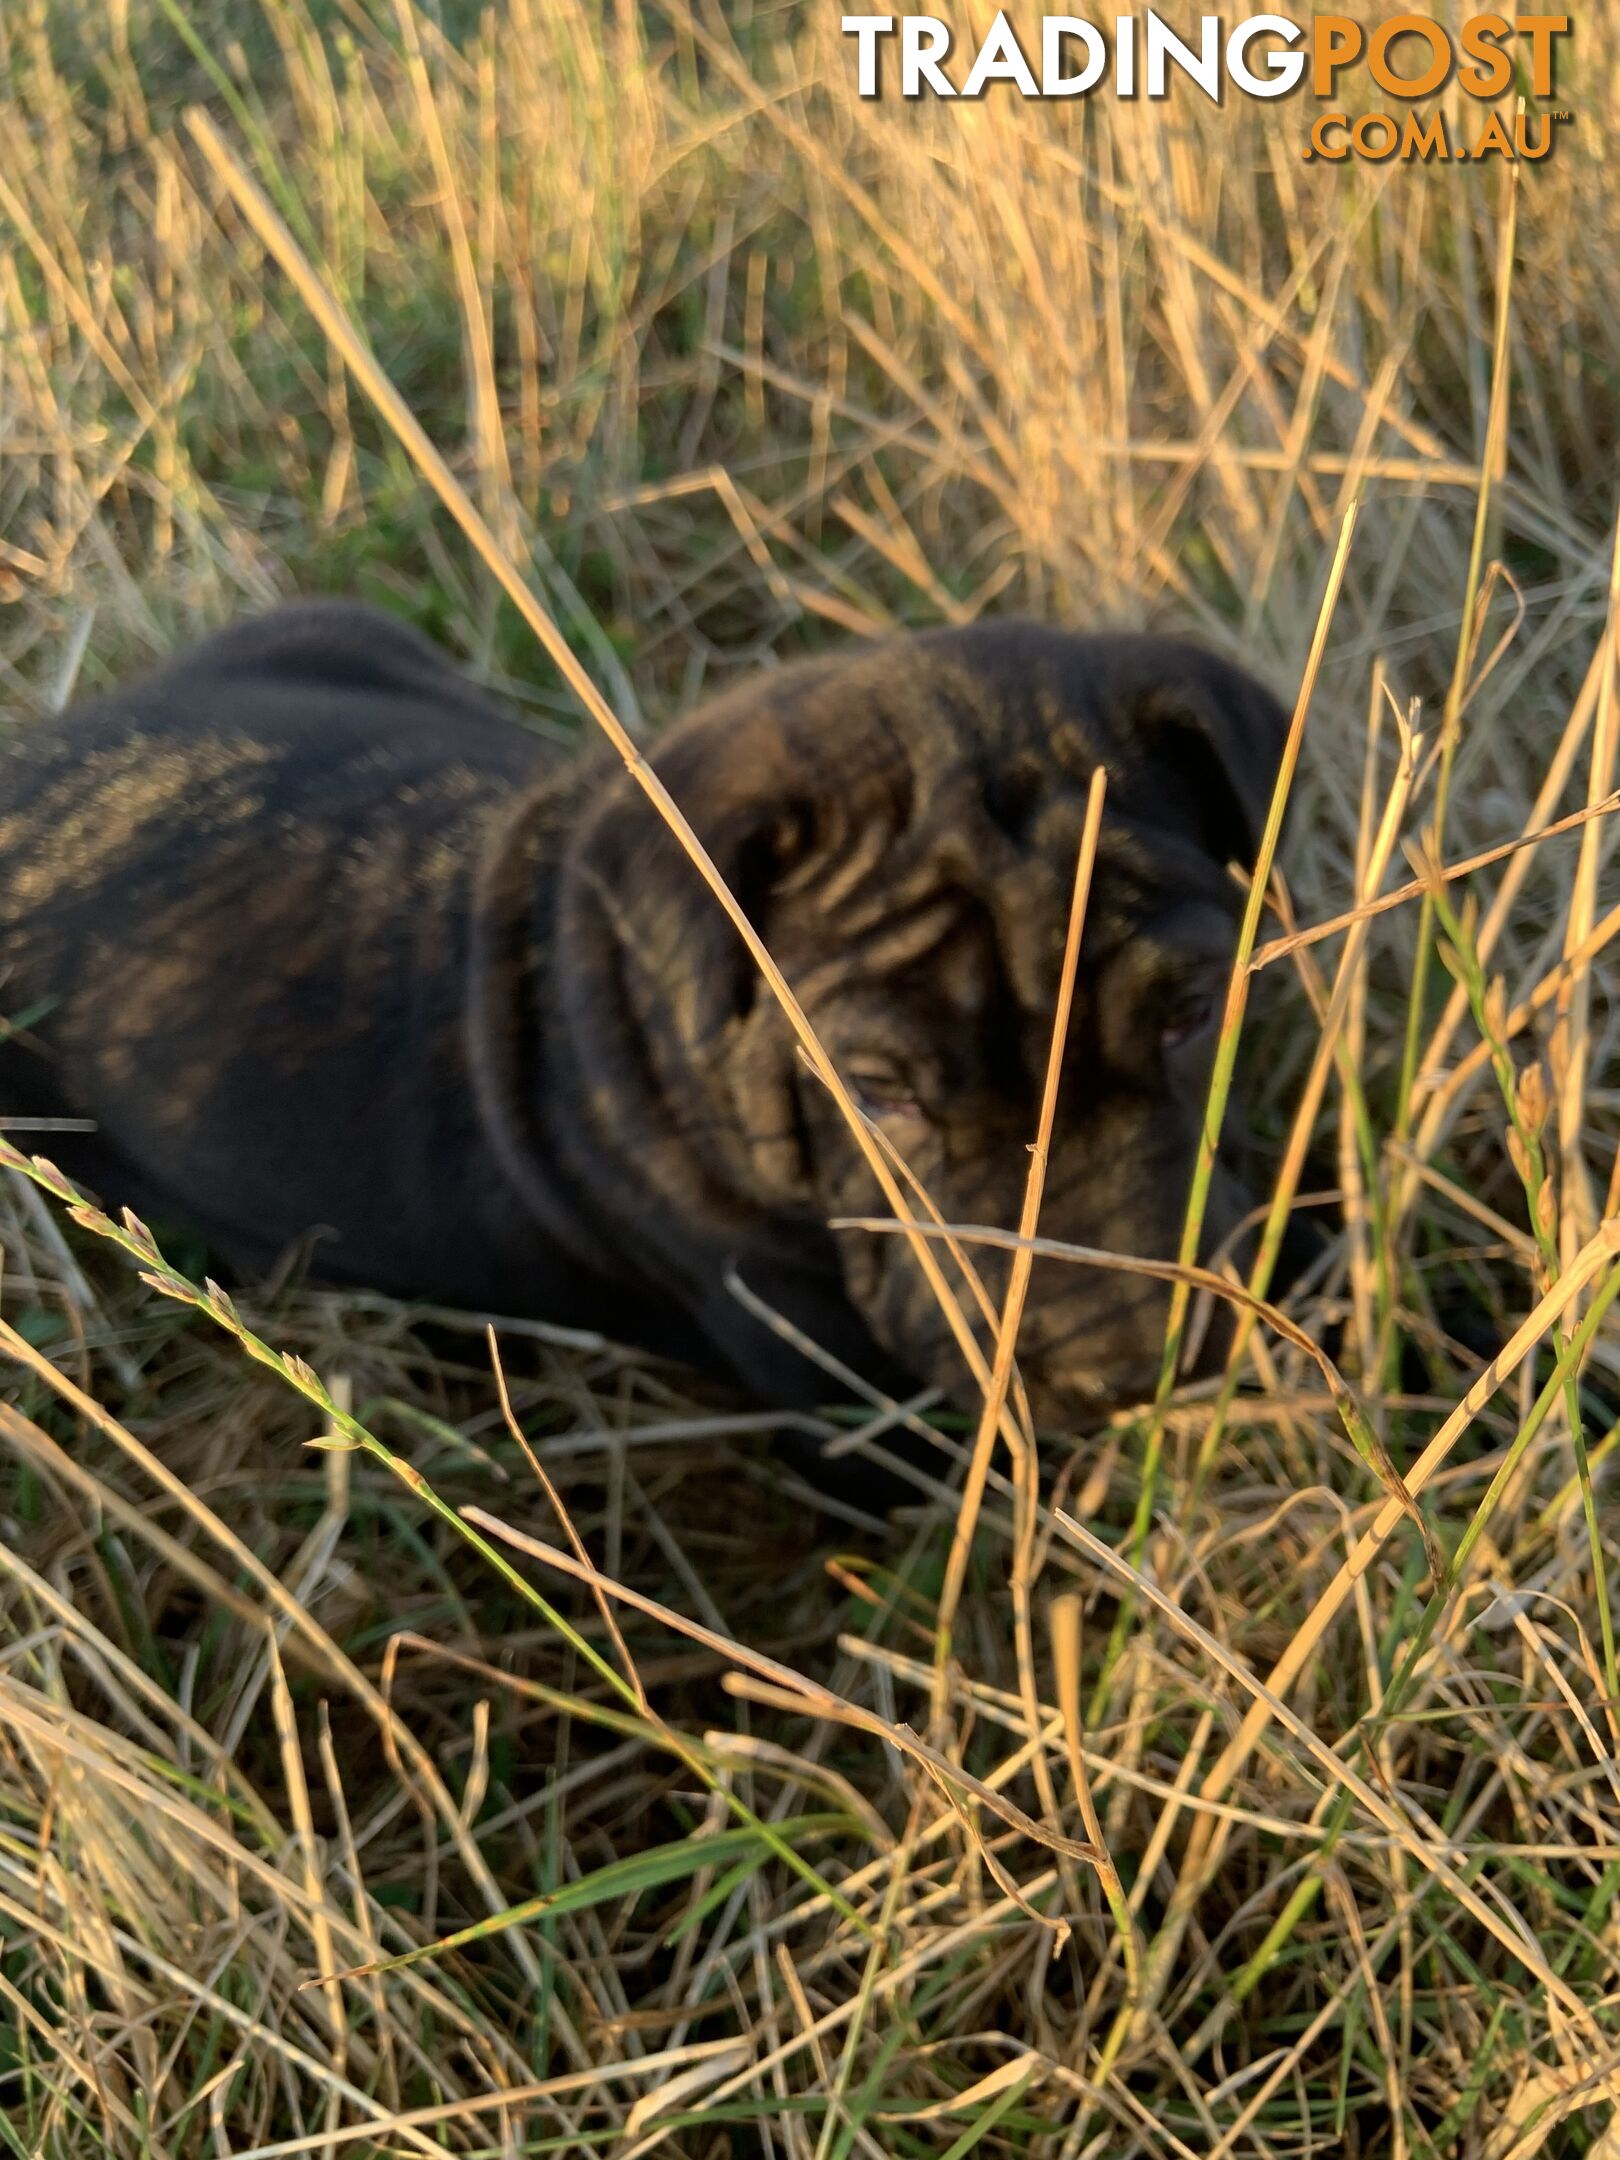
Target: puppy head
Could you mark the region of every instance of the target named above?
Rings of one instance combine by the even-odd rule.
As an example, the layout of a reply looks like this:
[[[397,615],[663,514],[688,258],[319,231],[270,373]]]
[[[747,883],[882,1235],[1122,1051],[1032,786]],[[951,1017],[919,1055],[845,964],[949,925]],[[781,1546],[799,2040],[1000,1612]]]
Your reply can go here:
[[[950,1223],[1016,1226],[1044,1076],[1086,793],[1099,762],[1110,785],[1081,953],[1041,1219],[1044,1235],[1127,1254],[1170,1258],[1177,1248],[1238,911],[1230,864],[1252,862],[1286,727],[1280,707],[1244,673],[1185,643],[1149,637],[1083,637],[1011,623],[938,632],[795,668],[733,693],[666,736],[654,762],[778,961],[847,1086]],[[569,850],[558,928],[595,1122],[711,1251],[825,1240],[830,1219],[880,1210],[876,1184],[836,1105],[797,1050],[788,1023],[699,875],[627,775],[607,791]],[[1146,1279],[1044,1259],[1035,1263],[1020,1341],[1020,1363],[1040,1418],[1084,1417],[1152,1386],[1169,1293]],[[961,1356],[903,1239],[842,1229],[832,1239],[844,1291],[873,1336],[905,1370],[961,1396],[969,1385]],[[1230,1174],[1218,1171],[1207,1211],[1206,1247],[1220,1243],[1248,1203]],[[974,1253],[993,1298],[1005,1281],[1005,1257]]]

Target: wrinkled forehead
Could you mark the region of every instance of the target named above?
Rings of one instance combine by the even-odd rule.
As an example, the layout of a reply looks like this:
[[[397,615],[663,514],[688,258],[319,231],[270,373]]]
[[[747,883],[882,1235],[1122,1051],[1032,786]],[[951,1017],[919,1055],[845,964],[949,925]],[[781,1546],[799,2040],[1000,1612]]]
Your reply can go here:
[[[886,817],[892,825],[926,832],[972,821],[970,806],[1009,841],[1050,844],[1078,816],[1098,765],[1107,768],[1110,802],[1125,816],[1145,825],[1187,823],[1171,743],[1188,743],[1189,702],[1241,699],[1237,673],[1180,640],[1124,635],[1079,636],[1019,622],[929,632],[875,646],[863,653],[783,671],[774,688],[775,719],[801,787],[819,805]]]
[[[975,635],[934,632],[873,647],[867,652],[787,672],[778,685],[798,753],[810,775],[833,784],[889,775],[897,784],[912,783],[921,799],[969,774],[997,784],[1010,818],[1028,810],[1051,786],[1086,785],[1099,758],[1111,761],[1122,745],[1115,698],[1097,670],[1076,662],[1082,640],[1009,641],[982,630]]]
[[[1088,904],[1083,950],[1087,967],[1181,915],[1232,911],[1233,890],[1221,867],[1185,839],[1153,824],[1150,774],[1138,771],[1108,703],[1037,654],[1024,669],[971,666],[912,647],[905,656],[881,650],[816,685],[795,742],[816,827],[812,843],[778,890],[845,976],[892,980],[908,968],[966,966],[964,939],[989,933],[1016,1001],[1032,1013],[1049,1010],[1060,969],[1091,780],[1099,762],[1110,768],[1110,786]]]

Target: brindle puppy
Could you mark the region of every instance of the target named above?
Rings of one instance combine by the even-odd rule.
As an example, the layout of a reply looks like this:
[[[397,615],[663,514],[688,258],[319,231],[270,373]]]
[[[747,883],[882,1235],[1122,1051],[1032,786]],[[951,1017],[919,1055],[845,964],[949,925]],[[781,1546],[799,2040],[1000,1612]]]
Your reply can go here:
[[[963,1392],[963,1364],[902,1241],[827,1227],[879,1198],[855,1146],[713,898],[627,773],[606,753],[566,759],[507,718],[417,634],[357,607],[304,603],[227,632],[128,689],[14,734],[0,761],[0,1014],[43,1014],[0,1050],[0,1113],[93,1118],[94,1138],[53,1134],[44,1145],[106,1200],[201,1232],[233,1272],[250,1277],[314,1230],[318,1274],[403,1295],[592,1327],[732,1373],[775,1404],[826,1400],[828,1379],[732,1297],[727,1267],[837,1357],[888,1384],[908,1375]],[[1014,1224],[1028,1164],[1086,788],[1100,760],[1111,782],[1042,1216],[1051,1236],[1157,1257],[1176,1248],[1236,910],[1230,863],[1250,861],[1283,736],[1281,709],[1248,675],[1186,644],[1149,636],[1082,636],[1006,622],[915,636],[764,675],[664,735],[655,762],[774,951],[841,1072],[952,1222]],[[1042,1419],[1082,1419],[1150,1384],[1162,1333],[1165,1293],[1140,1279],[1038,1262],[1021,1339],[1021,1363]],[[1208,1206],[1210,1244],[1229,1233],[1246,1198],[1223,1171]]]

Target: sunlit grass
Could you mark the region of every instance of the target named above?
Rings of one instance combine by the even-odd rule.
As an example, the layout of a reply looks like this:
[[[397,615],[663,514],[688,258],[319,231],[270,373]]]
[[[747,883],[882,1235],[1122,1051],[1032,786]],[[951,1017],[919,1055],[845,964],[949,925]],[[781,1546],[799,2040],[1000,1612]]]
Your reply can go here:
[[[1612,2139],[1620,1808],[1611,1594],[1620,1184],[1612,962],[1620,201],[1599,149],[1620,108],[1612,52],[1582,37],[1575,126],[1512,200],[1504,173],[1304,167],[1287,118],[1248,108],[861,104],[835,14],[311,0],[37,1],[0,21],[0,695],[19,726],[213,623],[297,589],[363,591],[427,626],[544,730],[622,723],[626,744],[769,655],[986,610],[1187,627],[1307,699],[1275,878],[1257,898],[1227,1035],[1277,1190],[1229,1372],[1086,1436],[1042,1435],[1036,1488],[1003,1355],[982,1426],[920,1403],[800,1427],[873,1454],[905,1419],[937,1450],[902,1521],[818,1517],[763,1443],[774,1421],[586,1337],[482,1321],[277,1286],[227,1299],[140,1225],[80,1215],[48,1168],[9,1174],[0,1198],[0,2131],[19,2154],[536,2153],[1149,2156],[1601,2154]],[[1281,1314],[1263,1306],[1286,1204],[1331,1188],[1332,1251]],[[953,1296],[973,1296],[923,1211],[913,1237]],[[308,267],[243,212],[258,185]]]

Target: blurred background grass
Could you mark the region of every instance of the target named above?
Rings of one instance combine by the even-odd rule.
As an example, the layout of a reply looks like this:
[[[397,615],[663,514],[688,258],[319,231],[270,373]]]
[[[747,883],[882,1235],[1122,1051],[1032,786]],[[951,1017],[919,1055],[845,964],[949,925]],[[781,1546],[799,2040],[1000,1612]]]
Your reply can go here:
[[[369,1458],[303,1454],[312,1412],[194,1312],[153,1298],[18,1182],[7,1209],[0,1787],[0,2135],[27,2154],[332,2151],[878,2153],[1525,2155],[1608,2151],[1620,1961],[1620,1790],[1568,1424],[1542,1429],[1370,1770],[1407,1834],[1357,1809],[1336,1829],[1323,1769],[1278,1727],[1222,1792],[1200,1789],[1249,1698],[1234,1671],[1284,1654],[1378,1497],[1304,1363],[1264,1359],[1206,1483],[1193,1474],[1208,1403],[1177,1407],[1148,1567],[1229,1660],[1147,1609],[1105,1662],[1115,1589],[1046,1519],[1043,1586],[1087,1595],[1087,1760],[1153,1977],[1134,1999],[1105,1907],[1085,1873],[868,1738],[721,1690],[726,1658],[645,1613],[620,1616],[647,1699],[627,1710],[567,1642]],[[1302,103],[861,103],[835,9],[521,0],[5,0],[0,41],[0,700],[21,726],[213,625],[292,591],[359,592],[427,627],[539,728],[574,733],[571,704],[196,154],[179,118],[201,100],[255,171],[624,717],[647,730],[738,673],[829,642],[988,611],[1190,628],[1293,694],[1344,509],[1363,504],[1291,812],[1284,866],[1301,920],[1346,908],[1411,698],[1431,733],[1453,673],[1490,409],[1505,169],[1304,164]],[[1576,117],[1520,188],[1502,456],[1490,482],[1484,617],[1451,789],[1447,853],[1494,844],[1581,802],[1594,764],[1620,415],[1620,191],[1602,153],[1620,115],[1613,8],[1583,9],[1558,89]],[[504,1336],[514,1404],[604,1572],[806,1671],[889,1721],[922,1725],[950,1498],[926,1493],[900,1530],[820,1516],[759,1444],[770,1423],[655,1367],[539,1331]],[[1488,1069],[1427,1149],[1388,1246],[1362,1246],[1417,1368],[1361,1374],[1390,1447],[1407,1462],[1476,1369],[1447,1327],[1516,1325],[1540,1283]],[[282,1283],[252,1309],[453,1502],[477,1501],[562,1542],[499,1412],[480,1334],[424,1334],[420,1315]],[[954,1759],[1076,1836],[1062,1721],[1026,1733],[1009,1635],[1006,1484],[994,1488],[957,1640]],[[1401,1664],[1426,1593],[1416,1543],[1392,1539],[1292,1691],[1295,1711],[1348,1761]],[[1379,923],[1347,1041],[1380,1138],[1395,1124],[1417,909]],[[1569,939],[1580,837],[1534,850],[1489,959],[1515,1000],[1546,981]],[[1139,1425],[1052,1453],[1053,1495],[1118,1544],[1138,1494]],[[1606,950],[1591,959],[1581,1134],[1601,1202],[1620,1124]],[[301,1993],[299,1985],[570,1884],[575,1902],[409,1972]],[[1530,1364],[1470,1431],[1434,1502],[1448,1530],[1468,1520],[1530,1407]],[[1315,1043],[1297,982],[1254,1073],[1257,1124],[1280,1131]],[[839,1886],[842,1912],[763,1842],[707,1860],[693,1834],[724,1824],[720,1782]],[[1413,1860],[1414,1838],[1477,1886],[1569,2001]],[[1355,1254],[1321,1284],[1320,1323],[1355,1307]],[[687,1861],[639,1883],[603,1871],[686,1841]],[[613,1648],[594,1602],[551,1585],[586,1641]],[[1600,1538],[1614,1542],[1597,1409]]]

